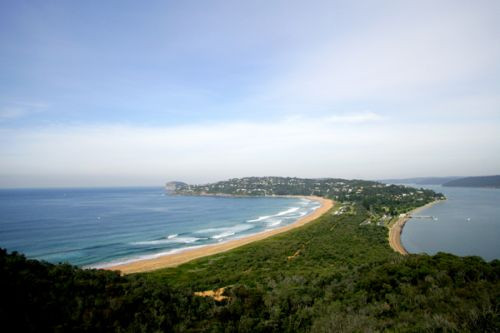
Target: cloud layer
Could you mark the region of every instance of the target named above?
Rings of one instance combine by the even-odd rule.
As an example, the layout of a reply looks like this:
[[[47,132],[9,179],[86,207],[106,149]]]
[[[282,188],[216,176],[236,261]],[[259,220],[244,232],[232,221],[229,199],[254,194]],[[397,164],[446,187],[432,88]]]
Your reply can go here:
[[[30,130],[2,131],[0,135],[10,138],[2,143],[3,158],[0,177],[1,186],[23,185],[23,179],[38,179],[37,186],[48,186],[58,179],[57,185],[123,185],[158,184],[174,179],[197,182],[253,175],[283,175],[307,177],[337,177],[356,178],[407,177],[416,173],[438,175],[495,173],[495,167],[485,169],[485,165],[498,166],[498,155],[484,156],[477,147],[500,146],[500,141],[496,127],[492,125],[471,126],[457,125],[441,126],[406,124],[396,127],[371,113],[335,118],[294,118],[271,123],[227,123],[173,127],[144,128],[121,126],[54,127],[34,131]],[[472,130],[479,134],[472,136],[465,135]]]

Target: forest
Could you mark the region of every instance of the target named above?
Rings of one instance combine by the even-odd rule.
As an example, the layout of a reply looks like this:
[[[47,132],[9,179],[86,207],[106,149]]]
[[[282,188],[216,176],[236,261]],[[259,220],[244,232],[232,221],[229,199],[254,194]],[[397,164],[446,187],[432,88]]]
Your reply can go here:
[[[350,214],[334,215],[335,209],[303,227],[223,253],[199,259],[180,266],[146,273],[122,276],[117,272],[81,269],[67,264],[52,264],[28,259],[20,254],[0,250],[0,275],[1,283],[0,318],[5,327],[16,327],[16,331],[29,332],[52,331],[113,332],[316,332],[437,331],[456,332],[471,331],[494,332],[499,330],[500,260],[486,262],[478,257],[459,257],[448,254],[402,256],[392,251],[387,242],[387,228],[374,225],[361,225],[369,213],[363,205],[355,204]],[[201,291],[220,291],[221,298],[196,296]]]

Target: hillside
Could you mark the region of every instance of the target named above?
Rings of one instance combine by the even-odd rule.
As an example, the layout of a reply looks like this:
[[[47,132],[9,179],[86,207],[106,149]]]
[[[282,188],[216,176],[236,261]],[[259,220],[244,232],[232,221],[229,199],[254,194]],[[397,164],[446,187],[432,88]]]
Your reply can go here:
[[[380,182],[390,184],[405,184],[428,185],[441,185],[448,182],[461,178],[462,177],[418,177],[414,178],[394,179],[386,179],[380,180]]]
[[[443,186],[452,187],[481,187],[500,188],[500,175],[495,175],[493,176],[489,176],[467,177],[458,179],[447,182],[443,184]]]

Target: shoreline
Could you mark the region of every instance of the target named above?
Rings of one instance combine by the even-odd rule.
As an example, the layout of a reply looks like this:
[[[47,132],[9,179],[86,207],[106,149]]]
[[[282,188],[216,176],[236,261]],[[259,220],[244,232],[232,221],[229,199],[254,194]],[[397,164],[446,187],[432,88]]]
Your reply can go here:
[[[320,207],[309,214],[288,225],[278,228],[250,235],[246,237],[230,240],[224,243],[212,244],[176,253],[163,255],[155,258],[139,260],[123,264],[101,268],[105,270],[118,270],[123,274],[127,274],[145,272],[168,267],[174,267],[199,258],[228,251],[238,247],[288,231],[304,225],[318,218],[331,209],[334,204],[333,200],[315,196],[291,196],[289,197],[304,198],[315,201],[320,203]]]
[[[416,208],[407,213],[403,217],[399,217],[394,224],[389,227],[389,245],[394,251],[399,253],[403,255],[408,255],[409,253],[402,244],[401,239],[401,235],[406,222],[410,219],[410,215],[417,213],[422,210],[430,207],[439,202],[444,200],[436,200],[426,204],[422,206]]]

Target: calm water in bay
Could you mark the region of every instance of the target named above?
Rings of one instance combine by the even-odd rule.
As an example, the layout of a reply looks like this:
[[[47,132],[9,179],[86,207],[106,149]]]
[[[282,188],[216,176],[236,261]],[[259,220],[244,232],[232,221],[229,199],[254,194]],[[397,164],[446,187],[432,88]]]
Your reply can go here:
[[[110,263],[118,263],[147,258],[221,242],[289,224],[319,207],[319,202],[298,198],[237,198],[215,197],[176,196],[166,194],[162,188],[109,188],[105,189],[44,189],[0,190],[0,247],[21,252],[31,258],[40,259],[55,263],[64,262],[82,266],[102,267]]]
[[[438,217],[437,221],[430,219],[410,219],[405,225],[402,236],[402,242],[405,248],[411,253],[423,253],[434,254],[440,251],[463,256],[468,255],[482,256],[485,260],[500,259],[500,189],[468,188],[412,185],[416,187],[424,187],[445,194],[447,200],[419,212],[415,215],[428,215]]]

